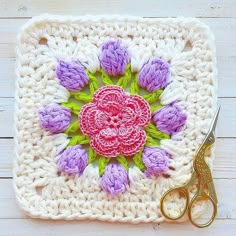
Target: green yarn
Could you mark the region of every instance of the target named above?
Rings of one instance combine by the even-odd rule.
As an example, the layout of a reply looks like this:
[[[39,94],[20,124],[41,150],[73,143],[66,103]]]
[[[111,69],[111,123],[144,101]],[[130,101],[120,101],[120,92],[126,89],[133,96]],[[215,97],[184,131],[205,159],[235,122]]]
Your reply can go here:
[[[161,105],[155,105],[157,106],[154,105],[150,105],[151,112],[153,113],[158,110],[162,108],[163,107],[165,106]]]
[[[78,144],[88,144],[90,140],[89,139],[87,136],[81,135],[75,135],[77,136],[73,136],[70,140],[68,144],[68,146],[74,146]]]
[[[120,86],[125,89],[127,88],[127,86],[131,79],[131,66],[129,63],[126,68],[125,73],[124,75],[120,77],[117,83],[118,86]]]
[[[127,160],[124,156],[120,155],[116,157],[116,159],[127,171],[129,167],[129,165]]]
[[[130,85],[130,93],[133,94],[139,94],[140,89],[138,83],[138,74],[137,72],[134,76],[133,80]]]
[[[153,103],[159,101],[159,98],[163,91],[164,90],[159,89],[161,90],[158,90],[152,93],[146,94],[143,96],[146,101],[150,103]]]
[[[90,147],[88,149],[88,160],[89,164],[95,161],[97,155],[95,151]]]
[[[76,99],[82,102],[87,103],[91,102],[92,100],[92,96],[87,94],[83,92],[70,92],[71,96],[72,96]]]
[[[138,167],[141,171],[145,171],[146,169],[146,167],[143,162],[142,157],[143,150],[140,151],[136,154],[134,155],[133,160],[133,161],[136,167]]]
[[[65,132],[67,135],[72,133],[76,133],[74,132],[78,131],[79,127],[79,123],[77,118],[76,120],[72,122],[66,130]]]
[[[61,106],[71,109],[72,113],[75,113],[73,114],[78,115],[80,111],[81,107],[77,104],[73,102],[64,102],[66,103],[61,103]]]
[[[161,140],[162,139],[169,139],[170,137],[169,135],[157,129],[155,125],[151,123],[149,123],[147,127],[146,126],[145,130],[147,134],[147,136],[151,136],[153,138]]]
[[[104,174],[105,170],[106,167],[110,160],[110,158],[102,156],[100,156],[98,162],[99,171],[99,175],[100,177]]]
[[[101,77],[104,84],[105,85],[113,85],[113,83],[109,76],[107,75],[103,69],[100,70],[101,74]]]
[[[92,95],[98,90],[99,86],[98,80],[96,76],[91,72],[87,70],[87,74],[89,78],[89,82],[90,94]]]
[[[150,136],[147,135],[147,139],[145,145],[146,146],[152,146],[157,147],[155,146],[160,146],[160,140],[159,139],[155,139]]]

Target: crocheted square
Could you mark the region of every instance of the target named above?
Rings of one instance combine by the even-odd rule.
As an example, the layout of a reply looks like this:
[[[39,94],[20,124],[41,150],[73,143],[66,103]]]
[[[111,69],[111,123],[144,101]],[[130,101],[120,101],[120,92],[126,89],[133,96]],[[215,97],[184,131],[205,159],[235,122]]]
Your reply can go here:
[[[16,130],[15,138],[17,155],[14,171],[14,183],[17,199],[21,207],[32,217],[59,219],[94,219],[135,223],[142,222],[160,222],[164,220],[159,208],[161,195],[171,187],[183,184],[190,178],[194,156],[208,129],[216,108],[216,79],[215,56],[213,37],[207,26],[193,18],[147,19],[135,17],[102,16],[96,17],[64,17],[44,15],[32,19],[21,30],[17,44],[17,81],[15,122]],[[177,195],[169,208],[177,212],[182,198]],[[208,161],[211,166],[213,153]]]

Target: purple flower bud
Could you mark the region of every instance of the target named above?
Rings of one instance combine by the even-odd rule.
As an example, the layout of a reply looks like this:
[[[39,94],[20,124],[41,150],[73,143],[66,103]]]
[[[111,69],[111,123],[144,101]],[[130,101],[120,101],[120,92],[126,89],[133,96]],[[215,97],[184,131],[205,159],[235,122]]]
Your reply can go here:
[[[68,108],[63,107],[55,103],[53,103],[39,109],[39,119],[41,128],[42,128],[53,133],[59,133],[65,131],[68,127],[70,123],[71,115],[70,109]]]
[[[176,103],[171,103],[173,104],[168,105],[153,113],[153,121],[158,129],[170,135],[180,131],[183,126],[184,126],[186,122],[187,116]]]
[[[99,58],[100,60],[101,66],[108,75],[112,76],[121,75],[125,73],[126,65],[129,63],[130,59],[127,49],[127,48],[122,46],[120,41],[118,40],[109,40],[102,45],[101,54]]]
[[[79,63],[81,62],[75,61],[66,62],[64,61],[59,61],[59,63],[56,70],[56,73],[61,85],[63,85],[67,90],[72,91],[79,91],[87,84],[89,79],[86,73],[84,67]]]
[[[162,89],[166,87],[170,80],[170,65],[166,62],[160,59],[153,59],[144,64],[139,73],[138,80],[138,82],[141,87],[146,88],[148,92],[153,92],[159,89]]]
[[[126,185],[128,185],[129,182],[128,178],[128,174],[125,168],[119,164],[115,164],[113,163],[108,165],[107,165],[104,173],[100,180],[100,185],[103,190],[113,196],[115,196],[125,191]]]
[[[146,169],[145,173],[147,177],[153,176],[157,176],[161,174],[166,172],[168,169],[168,163],[170,156],[171,155],[161,148],[157,147],[145,147],[143,152],[142,157],[144,163],[147,169]]]
[[[88,163],[88,157],[87,150],[82,148],[82,146],[81,145],[77,145],[75,146],[71,146],[64,150],[60,155],[57,163],[59,172],[60,171],[62,171],[70,175],[81,175],[86,167]]]

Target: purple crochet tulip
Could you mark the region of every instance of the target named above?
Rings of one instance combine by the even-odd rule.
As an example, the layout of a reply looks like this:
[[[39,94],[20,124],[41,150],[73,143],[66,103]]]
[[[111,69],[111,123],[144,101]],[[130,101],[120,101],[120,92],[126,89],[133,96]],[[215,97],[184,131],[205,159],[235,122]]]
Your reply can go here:
[[[84,67],[79,63],[81,62],[75,61],[66,62],[64,61],[59,61],[59,63],[56,70],[56,73],[61,85],[63,85],[67,90],[76,92],[82,90],[83,87],[87,84],[89,79],[86,73]]]
[[[77,145],[75,146],[71,146],[66,149],[61,153],[57,163],[59,172],[60,171],[62,171],[70,175],[81,175],[86,167],[88,163],[88,157],[87,150],[85,149],[83,149],[81,145]]]
[[[147,177],[156,176],[161,175],[159,174],[165,173],[168,169],[168,161],[170,157],[170,154],[161,148],[157,147],[145,147],[143,152],[142,157],[144,163],[147,169],[146,169],[145,173]]]
[[[104,173],[100,180],[100,185],[103,190],[104,191],[112,195],[113,196],[115,196],[125,191],[126,185],[128,185],[129,181],[128,178],[128,174],[125,168],[119,164],[113,163],[108,165],[107,165]]]
[[[55,134],[55,133],[59,133],[65,131],[68,127],[70,123],[71,116],[71,112],[69,108],[66,108],[59,105],[55,103],[51,103],[53,104],[46,105],[46,106],[39,109],[39,119],[41,128],[42,128]]]
[[[130,59],[127,49],[127,48],[122,46],[120,41],[118,40],[109,40],[102,45],[101,54],[99,58],[100,60],[101,66],[107,74],[111,76],[122,75],[125,73],[126,65],[129,63]]]
[[[153,113],[153,121],[158,129],[170,135],[180,131],[185,124],[186,122],[187,116],[176,103],[171,103],[173,104],[168,105]]]
[[[144,88],[146,88],[148,92],[153,92],[159,89],[163,89],[166,87],[170,80],[170,65],[166,62],[160,59],[153,59],[144,64],[139,73],[138,80],[139,85]]]

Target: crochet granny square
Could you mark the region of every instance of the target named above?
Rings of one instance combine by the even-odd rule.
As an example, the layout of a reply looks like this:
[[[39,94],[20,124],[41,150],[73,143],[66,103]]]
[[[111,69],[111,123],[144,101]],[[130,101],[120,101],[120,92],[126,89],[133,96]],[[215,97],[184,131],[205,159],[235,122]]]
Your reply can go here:
[[[135,223],[142,222],[160,222],[164,220],[159,208],[161,195],[170,188],[183,184],[191,177],[194,156],[205,135],[208,130],[216,108],[216,79],[215,56],[213,37],[207,26],[193,18],[147,19],[136,17],[102,16],[90,17],[67,17],[45,15],[31,19],[22,29],[17,40],[17,73],[15,127],[16,158],[14,172],[14,185],[17,199],[21,207],[32,217],[59,219],[94,219]],[[181,196],[176,196],[168,207],[176,212],[181,206]],[[211,165],[213,157],[212,152],[207,161]]]

